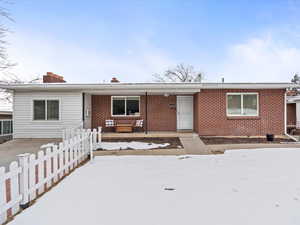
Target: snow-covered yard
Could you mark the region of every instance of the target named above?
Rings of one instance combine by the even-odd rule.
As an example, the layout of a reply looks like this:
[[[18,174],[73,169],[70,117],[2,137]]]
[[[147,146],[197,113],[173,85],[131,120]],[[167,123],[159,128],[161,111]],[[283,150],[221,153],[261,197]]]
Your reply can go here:
[[[228,151],[223,155],[197,156],[184,157],[168,156],[126,156],[120,157],[114,156],[98,157],[92,162],[78,169],[29,208],[16,217],[10,224],[15,225],[42,225],[65,224],[78,225],[85,224],[94,225],[98,224],[111,225],[171,225],[196,224],[215,225],[278,224],[283,225],[300,224],[300,150],[294,149]],[[164,190],[170,188],[175,190]]]

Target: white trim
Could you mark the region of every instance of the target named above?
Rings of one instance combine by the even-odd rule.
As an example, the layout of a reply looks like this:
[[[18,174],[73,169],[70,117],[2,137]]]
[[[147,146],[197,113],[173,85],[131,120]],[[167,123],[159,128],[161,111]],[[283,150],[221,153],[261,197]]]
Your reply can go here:
[[[38,83],[36,84],[1,84],[0,88],[12,90],[44,90],[71,90],[73,91],[78,90],[82,91],[93,90],[95,91],[100,90],[124,90],[122,91],[131,90],[137,90],[150,92],[153,91],[163,91],[169,89],[170,91],[172,90],[175,92],[179,90],[204,89],[282,89],[298,87],[300,86],[290,83],[108,83],[98,84],[94,83],[89,84],[53,83]]]
[[[226,113],[227,117],[258,117],[259,115],[259,93],[257,92],[230,92],[226,93]],[[246,95],[256,95],[257,97],[257,112],[256,114],[248,115],[244,114],[243,100],[243,96]],[[241,97],[241,114],[229,114],[228,111],[228,96],[231,95],[240,95]]]
[[[140,100],[140,96],[111,96],[111,116],[114,117],[140,117],[141,113]],[[130,97],[134,97],[138,98],[139,102],[139,114],[137,115],[126,115],[127,111],[126,113],[127,105],[127,98]],[[113,98],[125,98],[125,115],[113,115]]]
[[[61,121],[61,111],[62,113],[61,106],[61,98],[57,97],[54,98],[50,97],[44,98],[46,97],[43,97],[39,98],[32,98],[31,101],[31,118],[32,122],[57,122]],[[58,120],[48,120],[47,117],[47,101],[49,101],[50,100],[55,100],[59,102],[59,109],[58,116],[59,116]],[[37,101],[45,101],[45,119],[43,120],[35,120],[34,117],[34,103],[35,99]]]
[[[287,93],[285,90],[284,97],[284,133],[287,134],[287,106],[286,101],[287,97]]]

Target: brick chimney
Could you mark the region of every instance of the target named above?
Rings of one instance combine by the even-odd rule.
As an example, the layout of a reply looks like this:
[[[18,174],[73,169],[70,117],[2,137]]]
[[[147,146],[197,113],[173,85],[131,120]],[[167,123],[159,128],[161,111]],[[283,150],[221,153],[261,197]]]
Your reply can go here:
[[[111,81],[111,83],[119,83],[119,80],[115,77],[113,77]]]
[[[64,83],[67,81],[65,81],[63,76],[58,75],[51,72],[47,72],[47,74],[43,76],[43,83]]]

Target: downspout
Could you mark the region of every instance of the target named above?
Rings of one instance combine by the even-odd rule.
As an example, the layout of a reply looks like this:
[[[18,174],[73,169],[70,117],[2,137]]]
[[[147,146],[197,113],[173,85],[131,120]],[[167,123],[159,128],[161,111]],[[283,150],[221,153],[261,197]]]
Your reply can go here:
[[[300,141],[298,140],[294,137],[288,134],[287,131],[287,88],[284,95],[284,134],[291,139],[297,142]]]

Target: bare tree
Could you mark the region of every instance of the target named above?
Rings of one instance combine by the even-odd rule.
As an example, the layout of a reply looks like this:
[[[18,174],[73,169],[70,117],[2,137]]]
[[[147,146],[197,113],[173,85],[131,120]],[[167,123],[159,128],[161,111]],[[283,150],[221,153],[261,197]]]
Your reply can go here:
[[[31,83],[40,83],[42,78],[38,77],[28,80],[26,80],[22,79],[16,75],[8,73],[6,73],[6,75],[4,79],[0,79],[0,84],[9,84],[13,85],[14,84]],[[12,97],[10,91],[9,91],[5,89],[0,89],[0,99],[4,100],[8,102],[12,103]]]
[[[0,10],[0,71],[2,71],[6,69],[15,65],[14,63],[10,62],[10,61],[7,54],[6,47],[7,43],[5,39],[8,33],[9,33],[9,29],[6,26],[4,22],[7,21],[13,21],[8,11],[4,6],[4,5],[8,3],[8,1],[0,0],[0,5],[1,3]]]
[[[300,85],[300,76],[296,73],[291,80],[291,82],[297,85],[298,86]],[[297,95],[299,95],[300,93],[300,89],[297,87],[293,87],[295,88],[292,88],[292,91]]]
[[[201,72],[197,72],[195,71],[193,66],[189,65],[179,64],[174,68],[166,70],[163,74],[154,74],[153,76],[155,81],[158,82],[202,82],[203,80],[203,75]]]
[[[300,84],[300,78],[298,74],[296,73],[292,79],[291,80],[292,83],[296,84]]]

